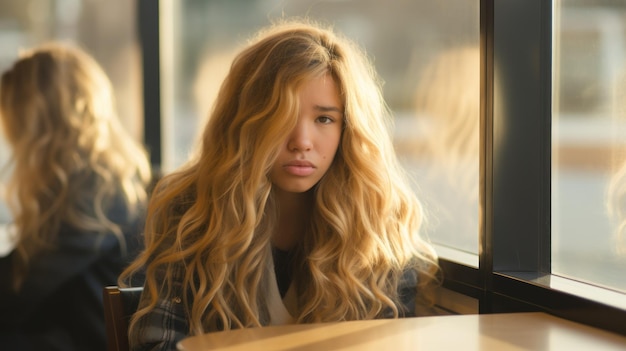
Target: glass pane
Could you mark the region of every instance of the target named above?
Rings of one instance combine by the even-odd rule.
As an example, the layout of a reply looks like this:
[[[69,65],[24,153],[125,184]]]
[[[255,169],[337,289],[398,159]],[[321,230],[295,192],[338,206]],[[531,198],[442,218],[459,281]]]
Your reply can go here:
[[[553,124],[552,224],[552,270],[554,274],[626,292],[626,88],[626,2],[616,1],[562,0],[556,2],[554,34]]]
[[[114,87],[117,109],[124,125],[140,140],[142,139],[143,121],[141,90],[141,73],[139,49],[137,41],[135,2],[126,0],[93,1],[73,0],[1,0],[0,5],[0,72],[4,72],[16,59],[20,49],[25,49],[46,41],[55,40],[70,41],[78,44],[91,54],[98,61],[110,78]],[[9,149],[0,132],[0,168],[5,165],[9,157]],[[10,220],[8,211],[0,200],[0,223]],[[5,171],[0,174],[0,196],[2,191],[2,181],[6,179],[9,172]]]
[[[171,108],[165,117],[164,170],[168,172],[185,161],[198,136],[216,93],[234,55],[255,30],[282,16],[306,16],[330,24],[362,45],[373,60],[384,81],[384,95],[395,116],[395,135],[396,147],[409,173],[415,180],[415,190],[423,202],[429,218],[426,229],[434,243],[474,254],[478,253],[478,186],[479,56],[479,1],[454,0],[436,1],[302,1],[225,1],[185,0],[164,2],[162,22],[167,29],[162,47],[168,47],[164,66],[173,68],[165,71],[166,89],[173,86]]]

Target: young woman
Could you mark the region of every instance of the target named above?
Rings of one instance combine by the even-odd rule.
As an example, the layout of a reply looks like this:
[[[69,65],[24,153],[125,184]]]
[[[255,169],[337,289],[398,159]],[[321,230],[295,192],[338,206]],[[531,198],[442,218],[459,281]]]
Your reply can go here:
[[[170,350],[183,337],[210,331],[288,323],[307,323],[393,317],[414,315],[416,299],[428,296],[425,287],[436,278],[437,258],[428,244],[418,236],[423,213],[407,182],[395,156],[388,129],[389,116],[373,70],[364,53],[347,40],[318,25],[301,22],[283,22],[260,32],[259,36],[236,57],[220,91],[205,130],[199,152],[185,167],[164,177],[156,187],[148,209],[145,237],[146,250],[122,277],[122,281],[135,271],[145,271],[146,277],[141,303],[131,322],[130,339],[134,350]]]
[[[13,221],[15,248],[0,261],[0,348],[9,350],[105,350],[106,342],[103,317],[102,286],[115,284],[120,273],[139,250],[141,233],[147,201],[146,187],[151,175],[146,153],[122,127],[115,112],[110,83],[107,76],[95,61],[79,48],[59,43],[50,43],[26,52],[2,75],[0,86],[0,116],[2,128],[12,152],[12,175],[6,188]]]

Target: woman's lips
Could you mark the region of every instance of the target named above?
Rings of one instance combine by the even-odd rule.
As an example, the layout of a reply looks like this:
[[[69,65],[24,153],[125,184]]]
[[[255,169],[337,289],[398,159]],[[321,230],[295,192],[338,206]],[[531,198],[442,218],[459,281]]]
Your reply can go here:
[[[287,173],[297,176],[308,176],[312,174],[315,170],[315,166],[311,163],[307,161],[294,161],[286,163],[283,167]]]

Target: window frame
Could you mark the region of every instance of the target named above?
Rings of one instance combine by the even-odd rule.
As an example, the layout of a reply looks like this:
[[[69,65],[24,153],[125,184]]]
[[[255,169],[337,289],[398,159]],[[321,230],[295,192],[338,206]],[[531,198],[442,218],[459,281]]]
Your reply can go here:
[[[137,0],[136,4],[137,8],[137,28],[141,52],[143,101],[144,120],[143,127],[144,144],[149,152],[150,162],[154,172],[158,176],[161,171],[163,156],[162,140],[161,75],[161,71],[160,44],[161,40],[160,31],[160,0]]]
[[[479,300],[479,313],[495,313],[533,311],[543,311],[563,318],[626,335],[626,310],[580,296],[576,292],[553,288],[550,262],[551,178],[552,62],[552,36],[553,0],[480,0],[481,91],[480,150],[480,233],[478,268],[443,257],[439,260],[445,277],[443,287]],[[149,0],[138,0],[139,34],[143,54],[144,126],[145,143],[150,151],[153,168],[160,170],[162,159],[162,139],[160,70],[159,1]]]
[[[561,277],[551,275],[551,165],[553,1],[537,0],[511,0],[507,1],[481,0],[481,153],[481,202],[482,214],[480,266],[477,273],[483,294],[479,304],[480,313],[488,313],[536,310],[622,334],[626,334],[626,325],[620,322],[626,319],[626,310],[577,295],[576,289],[555,289],[552,283]],[[447,279],[455,280],[455,275],[447,275]]]

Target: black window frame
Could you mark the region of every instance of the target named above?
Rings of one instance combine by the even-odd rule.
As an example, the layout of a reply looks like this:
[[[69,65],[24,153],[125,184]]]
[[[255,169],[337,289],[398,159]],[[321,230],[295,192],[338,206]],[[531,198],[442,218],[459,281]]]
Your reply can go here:
[[[143,106],[144,116],[143,131],[144,143],[149,153],[151,165],[156,174],[160,174],[162,166],[162,129],[161,88],[160,29],[160,0],[137,0],[136,4],[137,8],[137,30],[141,51],[143,99]]]
[[[553,0],[478,0],[480,4],[481,88],[480,223],[479,268],[441,257],[441,266],[445,276],[444,287],[477,299],[479,303],[479,313],[542,311],[571,320],[621,334],[626,335],[626,310],[551,288],[550,246],[551,156],[552,30]],[[156,170],[160,170],[162,157],[159,39],[159,0],[137,0],[140,43],[142,50],[145,123],[144,128],[145,142],[151,153],[151,161]]]

